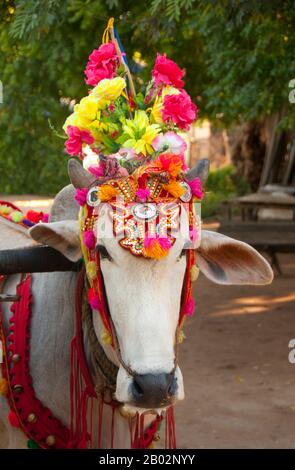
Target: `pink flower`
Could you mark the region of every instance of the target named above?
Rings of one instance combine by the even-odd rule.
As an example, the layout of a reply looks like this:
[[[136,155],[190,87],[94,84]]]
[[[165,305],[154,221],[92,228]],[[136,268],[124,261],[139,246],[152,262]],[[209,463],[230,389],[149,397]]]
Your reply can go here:
[[[197,197],[198,199],[202,199],[203,197],[203,192],[202,183],[200,179],[199,178],[195,178],[194,180],[188,181],[187,182],[191,189],[193,195]]]
[[[167,95],[164,98],[164,107],[162,113],[164,122],[172,121],[177,126],[182,129],[188,130],[191,123],[196,119],[197,113],[197,109],[196,105],[192,101],[188,94],[183,90],[179,94]]]
[[[157,54],[155,65],[152,71],[152,74],[155,80],[156,85],[164,84],[165,85],[171,85],[177,88],[181,88],[184,86],[184,82],[181,80],[184,75],[184,71],[179,68],[175,62],[167,58],[165,53],[164,55]]]
[[[105,170],[105,164],[102,162],[99,163],[101,164],[94,166],[96,165],[93,165],[89,166],[88,171],[92,174],[97,178],[104,176]]]
[[[87,198],[88,188],[77,188],[75,194],[74,198],[80,206],[82,206],[86,204]]]
[[[139,189],[141,188],[137,189],[136,194],[137,198],[142,202],[145,202],[148,198],[150,195],[150,190],[148,189]]]
[[[94,139],[91,134],[88,130],[81,130],[77,127],[73,126],[68,126],[66,131],[69,138],[68,139],[65,144],[67,152],[70,155],[80,156],[82,152],[82,144],[84,143],[89,144],[93,144],[94,143]]]
[[[89,85],[95,86],[103,79],[109,79],[113,78],[116,71],[116,69],[119,64],[119,57],[116,52],[116,48],[114,42],[110,42],[106,44],[102,44],[99,48],[94,50],[90,55],[85,71],[86,78],[86,83]]]

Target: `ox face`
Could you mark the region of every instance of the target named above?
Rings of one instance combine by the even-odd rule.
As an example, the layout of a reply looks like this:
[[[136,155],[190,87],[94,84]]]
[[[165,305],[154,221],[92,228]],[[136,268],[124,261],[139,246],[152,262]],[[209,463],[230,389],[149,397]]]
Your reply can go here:
[[[176,241],[165,258],[158,260],[147,259],[140,256],[134,256],[127,250],[121,247],[117,239],[112,236],[108,237],[101,237],[102,225],[106,233],[112,233],[112,223],[107,213],[100,216],[97,226],[97,249],[100,255],[100,261],[110,312],[117,335],[123,361],[133,371],[131,376],[121,363],[117,380],[116,397],[118,401],[145,408],[157,408],[169,405],[176,400],[180,400],[184,398],[182,374],[178,366],[175,367],[175,343],[180,307],[180,302],[183,282],[186,266],[186,246],[188,239],[188,215],[183,209],[180,222],[181,230],[176,234]],[[100,321],[98,317],[94,323],[98,336],[101,330]]]

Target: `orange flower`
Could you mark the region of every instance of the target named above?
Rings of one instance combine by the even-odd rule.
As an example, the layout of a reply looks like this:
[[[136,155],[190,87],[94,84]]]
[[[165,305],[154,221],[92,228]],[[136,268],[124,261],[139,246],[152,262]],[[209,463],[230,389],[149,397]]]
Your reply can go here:
[[[172,177],[176,177],[183,169],[184,165],[184,160],[182,156],[169,153],[161,153],[155,161],[156,165],[160,167],[165,171],[169,172]]]

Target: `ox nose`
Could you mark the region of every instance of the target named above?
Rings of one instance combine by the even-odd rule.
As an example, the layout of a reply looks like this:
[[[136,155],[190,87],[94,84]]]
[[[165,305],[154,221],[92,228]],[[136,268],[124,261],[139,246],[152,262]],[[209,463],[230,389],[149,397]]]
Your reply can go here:
[[[177,380],[173,371],[172,373],[148,374],[137,374],[133,377],[133,381],[131,385],[131,392],[134,404],[146,408],[156,408],[166,406],[171,403],[173,397],[176,393],[177,387]]]

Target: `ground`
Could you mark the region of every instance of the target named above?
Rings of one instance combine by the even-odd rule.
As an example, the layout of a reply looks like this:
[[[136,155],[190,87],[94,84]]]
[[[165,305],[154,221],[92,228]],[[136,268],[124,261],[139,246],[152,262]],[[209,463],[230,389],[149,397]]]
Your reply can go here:
[[[196,310],[194,316],[187,320],[185,328],[187,338],[180,347],[180,363],[184,377],[186,400],[176,406],[177,440],[178,448],[294,448],[295,398],[294,388],[295,380],[295,364],[290,364],[288,360],[290,339],[295,338],[294,318],[295,280],[295,255],[281,255],[280,260],[284,275],[276,276],[272,285],[259,287],[247,286],[216,286],[201,275],[195,285]],[[47,211],[52,201],[45,198],[32,201],[30,197],[10,198],[24,209],[31,208]]]
[[[216,286],[200,275],[195,288],[195,295],[197,306],[194,316],[186,322],[186,331],[187,337],[180,350],[180,354],[185,386],[186,400],[177,406],[177,440],[179,448],[294,448],[295,396],[294,392],[295,374],[295,364],[290,364],[288,360],[290,338],[295,338],[294,317],[295,283],[295,256],[284,255],[280,257],[284,275],[275,278],[272,285],[259,287],[247,286]]]

